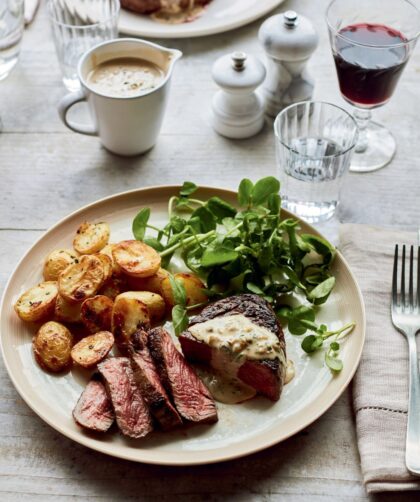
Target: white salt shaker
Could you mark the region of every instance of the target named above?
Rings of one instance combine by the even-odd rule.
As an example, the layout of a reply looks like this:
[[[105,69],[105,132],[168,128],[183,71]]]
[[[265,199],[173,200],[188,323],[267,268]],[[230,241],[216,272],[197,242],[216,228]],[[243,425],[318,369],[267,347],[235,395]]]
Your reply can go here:
[[[266,112],[274,118],[282,109],[290,104],[311,99],[314,87],[314,80],[309,76],[306,66],[308,60],[318,45],[318,35],[312,23],[305,17],[297,14],[293,11],[288,11],[268,18],[259,28],[259,38],[265,50],[268,62],[267,75],[262,91],[266,104]]]
[[[212,70],[212,76],[217,85],[221,88],[214,96],[212,102],[212,124],[217,133],[229,138],[248,138],[258,133],[264,125],[264,110],[263,99],[256,94],[255,90],[264,80],[266,73],[265,67],[258,59],[243,52],[235,52],[230,55],[226,55],[218,59],[214,64]]]

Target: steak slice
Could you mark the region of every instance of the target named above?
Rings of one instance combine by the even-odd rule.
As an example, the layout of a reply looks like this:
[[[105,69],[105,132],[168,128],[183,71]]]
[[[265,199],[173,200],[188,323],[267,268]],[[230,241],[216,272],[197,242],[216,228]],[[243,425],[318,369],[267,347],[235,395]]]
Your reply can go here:
[[[101,381],[100,382],[95,375],[88,383],[77,402],[72,414],[75,421],[78,425],[95,432],[105,432],[110,428],[114,421],[115,417],[111,402],[106,391],[105,387]]]
[[[206,387],[196,374],[180,352],[176,348],[168,332],[159,326],[150,331],[148,342],[150,352],[157,365],[163,384],[172,397],[179,414],[186,420],[197,423],[212,423],[218,420],[217,412],[214,400]]]
[[[250,294],[243,294],[220,300],[204,308],[201,313],[191,320],[188,330],[182,333],[179,338],[184,355],[190,361],[206,364],[228,376],[239,378],[243,382],[252,387],[260,394],[275,402],[279,399],[285,379],[287,362],[284,335],[281,327],[271,305],[258,295]],[[223,336],[229,336],[228,330],[235,334],[236,339],[231,339],[225,343]],[[202,330],[206,331],[206,336],[199,335],[200,325]],[[258,336],[266,337],[266,341],[258,342]],[[254,343],[259,344],[255,346],[256,350],[252,352]],[[267,350],[265,358],[264,346]]]
[[[123,434],[132,438],[140,438],[146,435],[153,430],[152,420],[149,411],[135,382],[134,375],[128,358],[122,357],[113,357],[105,360],[98,365],[98,369],[103,378],[113,406],[118,427]]]
[[[161,383],[158,372],[147,345],[148,339],[148,333],[141,329],[132,336],[131,343],[131,362],[136,382],[152,414],[161,426],[163,430],[168,430],[183,424],[179,414],[171,402],[166,391]]]

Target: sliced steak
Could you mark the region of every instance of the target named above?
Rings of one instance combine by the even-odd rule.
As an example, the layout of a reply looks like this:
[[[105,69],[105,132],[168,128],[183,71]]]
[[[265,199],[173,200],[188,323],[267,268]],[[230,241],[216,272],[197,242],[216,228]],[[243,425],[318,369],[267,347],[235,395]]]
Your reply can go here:
[[[73,417],[76,423],[81,426],[92,431],[101,432],[105,432],[110,428],[114,421],[115,417],[111,402],[109,398],[104,385],[94,376],[88,383],[85,389],[82,393],[73,411]]]
[[[153,430],[152,420],[146,404],[135,382],[134,375],[128,358],[122,357],[113,357],[105,360],[98,365],[98,369],[103,378],[113,406],[118,427],[123,434],[132,438],[140,438],[146,435]]]
[[[134,377],[144,399],[148,405],[152,414],[164,430],[168,430],[183,424],[179,414],[171,402],[167,393],[162,384],[154,361],[147,346],[148,338],[148,333],[144,331],[140,330],[133,335],[131,342],[131,362],[134,373]]]
[[[186,420],[198,423],[212,423],[218,421],[216,406],[211,394],[185,359],[175,346],[168,332],[162,328],[158,327],[149,332],[148,344],[151,354],[157,365],[162,382],[168,392],[172,397],[179,414]]]
[[[216,302],[204,308],[201,313],[191,320],[188,330],[181,334],[180,341],[183,352],[186,358],[191,361],[207,364],[223,374],[238,378],[246,384],[252,387],[260,394],[274,401],[279,400],[285,378],[287,364],[285,343],[283,331],[273,310],[269,303],[257,295],[249,294],[244,294],[227,298]]]

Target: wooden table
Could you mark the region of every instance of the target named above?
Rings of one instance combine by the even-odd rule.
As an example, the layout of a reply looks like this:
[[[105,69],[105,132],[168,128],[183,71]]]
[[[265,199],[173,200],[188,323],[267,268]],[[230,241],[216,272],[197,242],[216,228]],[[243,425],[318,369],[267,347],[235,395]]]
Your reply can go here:
[[[162,132],[155,148],[142,157],[125,159],[110,154],[101,147],[97,139],[71,133],[61,124],[56,111],[57,103],[66,91],[63,87],[45,10],[43,6],[33,24],[26,30],[19,64],[10,77],[0,84],[0,111],[4,126],[0,139],[0,285],[2,289],[18,259],[47,228],[70,212],[99,198],[125,190],[164,183],[179,183],[187,179],[200,183],[234,188],[242,177],[258,178],[276,172],[272,129],[269,122],[261,134],[247,141],[231,141],[218,136],[209,126],[208,111],[211,97],[215,90],[210,74],[212,62],[221,55],[239,49],[263,57],[256,35],[261,21],[231,32],[201,39],[166,41],[167,45],[181,49],[185,54],[174,74],[171,96]],[[216,500],[233,498],[243,500],[367,500],[362,484],[349,389],[322,418],[293,438],[258,454],[223,464],[190,468],[172,468],[142,465],[107,457],[77,445],[56,432],[35,415],[18,396],[0,362],[0,499],[17,501],[90,500],[120,500],[157,498],[161,500]],[[374,113],[394,131],[398,145],[398,153],[389,167],[372,174],[347,176],[343,190],[338,220],[415,229],[419,223],[420,195],[420,118],[420,52],[419,48],[413,56],[390,104]],[[316,97],[341,104],[323,16],[327,0],[286,1],[277,11],[293,8],[312,19],[320,33],[320,45],[309,65],[316,80]],[[410,500],[415,494],[393,495],[378,496],[372,500]]]

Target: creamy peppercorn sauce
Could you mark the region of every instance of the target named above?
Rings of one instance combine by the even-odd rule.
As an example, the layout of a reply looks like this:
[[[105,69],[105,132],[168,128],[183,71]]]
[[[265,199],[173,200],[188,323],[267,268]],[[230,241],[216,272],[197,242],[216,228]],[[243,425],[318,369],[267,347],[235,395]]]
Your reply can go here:
[[[287,366],[286,384],[294,377],[294,367],[291,361],[286,362],[285,353],[281,348],[279,340],[276,334],[265,328],[254,323],[242,314],[235,315],[218,317],[207,321],[190,326],[188,330],[195,338],[218,350],[213,354],[217,354],[216,359],[212,359],[213,369],[199,367],[198,372],[215,399],[220,402],[231,404],[242,402],[255,397],[256,391],[233,376],[246,359],[258,360],[279,358],[281,364]]]
[[[144,92],[152,90],[160,84],[163,80],[165,75],[162,69],[150,62],[140,58],[126,57],[128,58],[117,58],[101,63],[88,73],[87,80],[89,86],[95,91],[108,96],[117,97],[130,97],[140,95]]]

